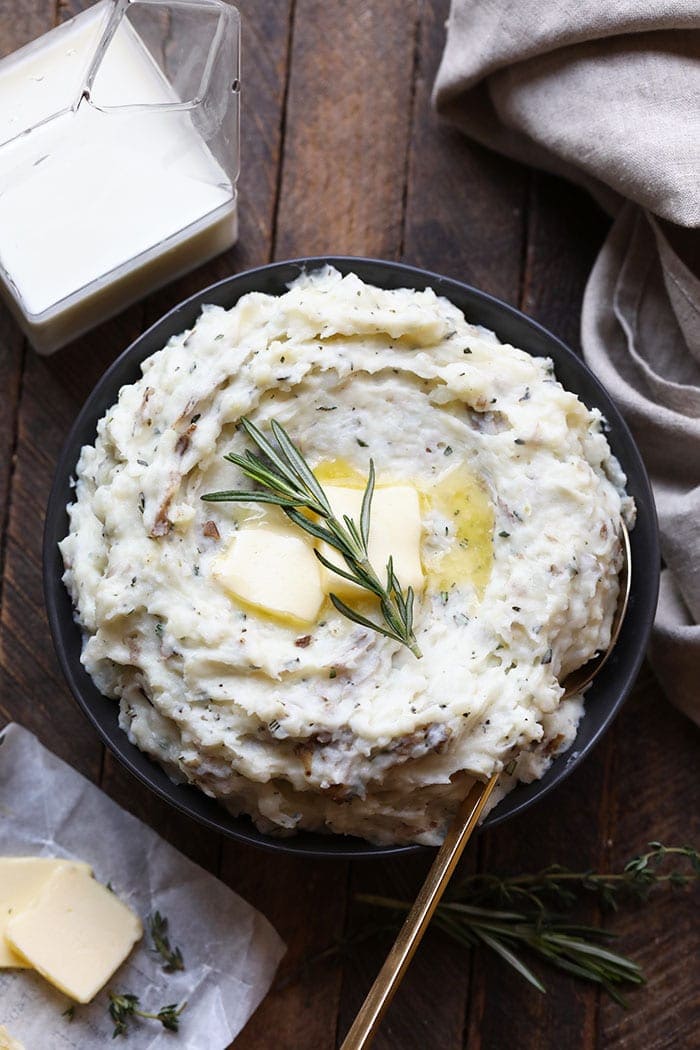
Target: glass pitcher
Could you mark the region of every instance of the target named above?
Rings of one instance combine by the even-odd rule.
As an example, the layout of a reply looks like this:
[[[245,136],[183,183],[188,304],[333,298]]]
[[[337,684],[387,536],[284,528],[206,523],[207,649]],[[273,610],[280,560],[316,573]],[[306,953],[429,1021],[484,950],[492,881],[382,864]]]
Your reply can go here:
[[[239,162],[239,16],[235,8],[220,0],[103,0],[0,62],[0,291],[37,351],[48,354],[145,294],[233,245],[237,236],[236,184]]]

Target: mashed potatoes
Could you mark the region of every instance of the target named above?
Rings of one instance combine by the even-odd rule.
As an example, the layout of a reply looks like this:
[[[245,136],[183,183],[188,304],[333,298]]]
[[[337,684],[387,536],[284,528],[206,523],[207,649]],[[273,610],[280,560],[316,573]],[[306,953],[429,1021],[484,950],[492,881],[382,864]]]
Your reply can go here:
[[[162,764],[175,779],[191,782],[270,833],[290,833],[302,828],[356,834],[375,842],[438,843],[471,777],[485,778],[508,766],[503,786],[540,777],[555,754],[571,745],[582,710],[580,696],[561,701],[564,676],[607,645],[621,567],[620,518],[632,522],[633,506],[604,434],[604,420],[558,384],[550,360],[534,358],[467,322],[456,307],[429,291],[385,291],[327,269],[301,277],[282,297],[248,294],[232,310],[207,305],[196,324],[143,363],[143,379],[123,390],[99,424],[97,441],[81,451],[68,537],[61,543],[65,576],[85,638],[82,661],[100,690],[120,703],[120,724],[135,744]],[[216,571],[238,530],[285,522],[278,508],[201,501],[211,490],[251,487],[223,454],[251,446],[236,424],[244,414],[267,432],[273,418],[285,427],[325,484],[366,478],[372,457],[380,484],[412,486],[420,495],[424,587],[416,599],[415,629],[422,660],[400,644],[341,616],[326,600],[315,622],[302,629],[235,600]]]

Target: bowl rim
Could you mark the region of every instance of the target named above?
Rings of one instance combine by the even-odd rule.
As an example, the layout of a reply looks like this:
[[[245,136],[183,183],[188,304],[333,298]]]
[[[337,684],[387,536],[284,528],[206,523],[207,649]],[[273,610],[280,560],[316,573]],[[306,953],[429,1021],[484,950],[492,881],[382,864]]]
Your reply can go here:
[[[659,588],[660,550],[655,504],[649,478],[632,434],[610,395],[581,358],[548,329],[513,306],[467,283],[401,262],[348,255],[320,255],[273,262],[230,275],[198,291],[172,307],[129,344],[106,369],[88,395],[70,429],[57,460],[44,523],[42,576],[48,621],[59,664],[74,698],[104,744],[136,779],[177,810],[201,824],[228,837],[271,851],[319,858],[362,859],[426,852],[434,848],[416,844],[376,846],[362,839],[330,833],[299,832],[292,837],[275,837],[259,831],[248,817],[233,817],[225,807],[196,788],[174,783],[154,760],[137,749],[119,727],[117,702],[101,696],[78,660],[79,671],[67,651],[66,634],[80,632],[72,615],[68,625],[60,606],[62,594],[73,607],[61,579],[63,569],[56,538],[66,536],[66,490],[72,490],[72,480],[86,429],[95,437],[97,423],[117,397],[122,384],[138,381],[141,362],[194,322],[184,323],[185,315],[199,316],[202,307],[224,293],[228,310],[253,288],[236,289],[259,279],[278,278],[286,283],[303,273],[331,265],[343,273],[356,272],[363,280],[384,287],[431,288],[454,303],[451,293],[475,301],[486,311],[528,332],[534,342],[554,350],[561,361],[567,363],[606,407],[614,437],[611,445],[617,457],[623,446],[627,469],[632,464],[636,473],[638,522],[631,534],[633,546],[645,546],[645,574],[633,573],[631,603],[641,618],[636,639],[621,639],[606,667],[609,676],[623,652],[626,657],[616,694],[597,715],[595,728],[579,751],[575,743],[552,763],[542,779],[515,788],[485,820],[481,828],[492,828],[523,812],[554,789],[583,761],[607,730],[631,690],[642,663],[654,617]],[[92,700],[84,695],[82,677],[114,712],[115,736],[109,735]],[[135,376],[115,386],[115,379],[128,364]],[[642,507],[644,511],[644,535],[635,542]],[[384,284],[366,275],[369,270],[392,280]],[[577,734],[577,740],[588,714],[589,695]],[[565,383],[586,405],[592,400]]]

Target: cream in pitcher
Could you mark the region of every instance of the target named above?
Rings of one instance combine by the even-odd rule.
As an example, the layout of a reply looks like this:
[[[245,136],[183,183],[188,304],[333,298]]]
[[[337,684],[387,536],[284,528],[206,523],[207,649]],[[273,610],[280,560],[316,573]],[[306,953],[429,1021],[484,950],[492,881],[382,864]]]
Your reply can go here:
[[[237,237],[236,182],[238,167],[238,18],[236,10],[219,0],[156,3],[139,0],[105,0],[0,62],[0,289],[36,349],[47,354],[157,286],[233,245]]]

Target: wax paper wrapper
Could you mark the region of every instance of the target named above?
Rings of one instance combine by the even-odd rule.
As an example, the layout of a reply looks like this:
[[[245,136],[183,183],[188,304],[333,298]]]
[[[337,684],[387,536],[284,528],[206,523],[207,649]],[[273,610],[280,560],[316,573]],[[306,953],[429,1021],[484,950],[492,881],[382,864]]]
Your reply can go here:
[[[140,995],[142,1009],[157,1011],[161,1006],[187,1001],[177,1034],[165,1031],[157,1021],[133,1021],[125,1045],[130,1050],[223,1050],[235,1038],[268,990],[284,950],[283,943],[266,919],[225,885],[186,858],[81,775],[42,746],[30,732],[12,723],[2,732],[0,747],[0,855],[65,857],[90,862],[98,880],[110,886],[146,922],[156,909],[168,919],[171,944],[182,948],[186,970],[172,974],[163,973],[163,959],[152,951],[148,931],[124,964],[90,1005],[75,1007],[73,1021],[62,1015],[70,1001],[31,970],[0,971],[0,1023],[29,1050],[102,1050],[111,1044],[113,1026],[108,1015],[107,989]]]

